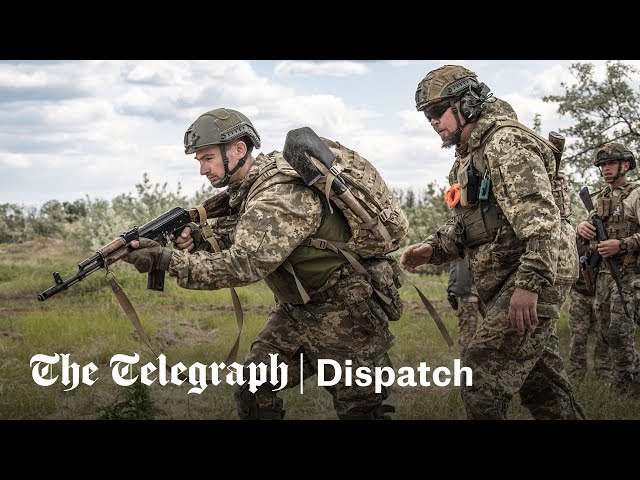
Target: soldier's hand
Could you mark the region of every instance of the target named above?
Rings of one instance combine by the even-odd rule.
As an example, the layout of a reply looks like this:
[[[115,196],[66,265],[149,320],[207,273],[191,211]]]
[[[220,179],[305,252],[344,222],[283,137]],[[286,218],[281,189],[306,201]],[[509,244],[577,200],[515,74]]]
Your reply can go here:
[[[403,268],[412,273],[416,273],[416,267],[429,263],[433,254],[433,248],[430,244],[424,243],[419,243],[407,247],[400,257],[400,263]]]
[[[581,237],[587,240],[593,240],[596,236],[596,229],[591,220],[587,220],[578,224],[576,231]]]
[[[524,335],[525,329],[529,329],[538,324],[537,311],[537,304],[538,294],[521,288],[515,288],[510,301],[509,312],[509,319],[512,325],[517,331],[520,336]]]
[[[129,246],[135,249],[122,259],[128,263],[133,264],[136,269],[141,273],[145,273],[154,270],[167,270],[169,266],[172,257],[171,250],[163,247],[158,243],[148,238],[140,237],[140,239],[132,241]]]
[[[190,226],[186,226],[183,230],[179,236],[175,239],[174,243],[177,248],[181,250],[185,250],[189,251],[193,250],[194,246],[194,241],[191,232],[192,230]]]
[[[620,240],[616,239],[609,239],[598,243],[597,248],[598,252],[601,256],[605,258],[610,257],[616,255],[621,252],[620,245]]]

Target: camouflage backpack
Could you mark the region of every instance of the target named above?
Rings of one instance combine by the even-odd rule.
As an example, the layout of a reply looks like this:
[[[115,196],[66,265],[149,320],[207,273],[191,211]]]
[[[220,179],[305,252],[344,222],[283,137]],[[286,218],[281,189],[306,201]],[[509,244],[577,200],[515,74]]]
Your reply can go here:
[[[354,251],[364,258],[385,254],[397,250],[408,231],[409,223],[402,209],[380,174],[370,162],[356,152],[336,142],[323,138],[323,142],[329,147],[336,156],[330,175],[326,175],[314,184],[316,188],[324,192],[325,196],[342,210],[351,230],[352,237],[347,243],[347,249]],[[361,219],[335,193],[330,187],[334,175],[339,175],[345,182],[353,195],[372,218],[370,222],[361,223]]]
[[[324,175],[311,186],[317,190],[327,199],[326,203],[332,211],[332,204],[341,209],[350,227],[351,237],[342,248],[356,253],[364,259],[389,253],[398,249],[408,230],[408,220],[394,196],[375,167],[366,159],[354,151],[336,142],[320,137],[323,143],[329,147],[336,157],[330,171],[319,162],[315,162]],[[268,162],[260,179],[255,182],[248,195],[249,197],[271,184],[282,182],[281,178],[271,178],[277,173],[296,178],[301,177],[286,160],[281,152],[275,151],[268,155],[276,163]],[[372,219],[369,221],[363,221],[331,188],[331,184],[337,175],[345,182],[349,190]]]

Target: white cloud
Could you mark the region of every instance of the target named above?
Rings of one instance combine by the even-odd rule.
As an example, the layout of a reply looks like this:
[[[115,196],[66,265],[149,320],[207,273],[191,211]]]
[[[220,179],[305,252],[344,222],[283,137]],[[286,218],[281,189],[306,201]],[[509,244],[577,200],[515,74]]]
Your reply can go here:
[[[428,63],[429,63],[429,61],[421,60],[392,60],[387,63],[393,67],[403,67],[413,65],[424,65]]]
[[[22,169],[27,168],[32,166],[32,160],[25,155],[21,154],[8,153],[4,152],[0,154],[0,165],[4,165],[8,167],[18,168]]]
[[[201,113],[222,106],[239,110],[249,117],[262,137],[262,153],[282,148],[288,130],[305,126],[360,152],[375,164],[391,186],[420,188],[430,181],[444,182],[453,160],[453,150],[441,150],[439,138],[410,101],[416,84],[429,68],[448,63],[466,65],[500,97],[511,103],[524,123],[531,126],[535,113],[541,113],[543,133],[568,125],[570,119],[557,116],[556,105],[542,102],[540,96],[561,91],[559,82],[571,80],[567,61],[385,61],[372,64],[349,61],[329,62],[291,61],[112,61],[100,60],[65,62],[0,62],[0,173],[0,203],[21,201],[35,203],[52,199],[71,200],[85,196],[108,198],[119,193],[132,191],[146,171],[153,182],[168,182],[173,191],[180,181],[188,194],[205,184],[192,157],[184,154],[182,143],[184,131]],[[325,75],[312,81],[312,91],[295,75]],[[343,75],[365,75],[355,81]]]
[[[340,77],[356,75],[366,75],[369,71],[368,67],[364,64],[350,61],[303,62],[299,61],[283,61],[276,66],[274,71],[277,76],[298,75],[310,76],[311,75],[334,76]]]

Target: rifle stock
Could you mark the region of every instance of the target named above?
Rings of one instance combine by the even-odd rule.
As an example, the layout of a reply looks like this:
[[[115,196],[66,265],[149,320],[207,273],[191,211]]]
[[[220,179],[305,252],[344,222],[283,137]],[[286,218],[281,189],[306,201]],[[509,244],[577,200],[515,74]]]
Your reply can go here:
[[[580,190],[579,195],[587,211],[592,222],[596,229],[596,237],[599,242],[608,240],[608,236],[602,220],[596,213],[588,188],[585,186]],[[623,293],[623,288],[620,269],[614,257],[602,257],[607,263],[610,272],[616,284],[618,292],[622,301],[624,310],[626,315],[631,318],[631,315],[628,309],[628,302]],[[590,264],[595,268],[601,256],[596,250],[591,256]]]

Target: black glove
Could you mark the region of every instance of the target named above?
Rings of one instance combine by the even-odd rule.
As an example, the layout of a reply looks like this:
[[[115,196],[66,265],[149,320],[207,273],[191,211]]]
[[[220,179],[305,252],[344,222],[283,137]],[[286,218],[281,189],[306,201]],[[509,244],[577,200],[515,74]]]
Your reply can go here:
[[[159,243],[147,238],[141,237],[139,239],[140,247],[134,250],[122,259],[131,264],[141,273],[145,273],[154,270],[167,270],[169,266],[172,256],[171,250],[163,247]]]
[[[457,298],[455,294],[451,292],[449,292],[447,298],[447,299],[451,306],[456,312],[458,308],[458,302]]]

